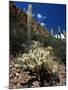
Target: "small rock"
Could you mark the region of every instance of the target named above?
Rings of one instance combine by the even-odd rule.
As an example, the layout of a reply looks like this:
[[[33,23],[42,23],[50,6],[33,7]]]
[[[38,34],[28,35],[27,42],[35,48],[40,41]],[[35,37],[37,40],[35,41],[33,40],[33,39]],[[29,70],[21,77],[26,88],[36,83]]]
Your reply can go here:
[[[12,73],[8,76],[11,78],[12,78]]]
[[[12,68],[12,65],[8,66],[11,68]]]
[[[17,67],[21,67],[19,66],[21,65],[15,64],[16,69]]]
[[[38,81],[34,81],[32,84],[32,87],[40,87],[39,82]]]
[[[19,73],[16,73],[16,76],[19,76]]]

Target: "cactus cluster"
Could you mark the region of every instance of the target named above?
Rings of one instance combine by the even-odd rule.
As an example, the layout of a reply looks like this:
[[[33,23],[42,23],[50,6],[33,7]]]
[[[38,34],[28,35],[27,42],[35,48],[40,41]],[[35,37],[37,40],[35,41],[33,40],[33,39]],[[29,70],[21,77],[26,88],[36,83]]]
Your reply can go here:
[[[50,53],[49,51],[47,52],[41,49],[42,48],[38,48],[32,51],[32,49],[31,51],[30,49],[28,54],[23,54],[21,58],[18,58],[18,61],[21,62],[22,62],[23,68],[27,69],[27,67],[30,71],[31,70],[39,69],[43,62],[44,61],[46,61],[48,56]]]
[[[33,49],[35,49],[41,46],[43,46],[43,44],[38,41],[33,40],[31,44],[30,43],[30,48]]]
[[[59,66],[62,66],[62,64],[60,64],[57,60],[54,60],[56,58],[51,55],[51,51],[53,51],[53,48],[49,46],[45,48],[40,46],[40,42],[37,41],[35,42],[34,40],[34,44],[32,45],[33,49],[31,49],[29,50],[28,54],[25,53],[22,56],[17,58],[18,64],[22,66],[24,70],[28,69],[28,70],[31,70],[31,71],[39,71],[42,68],[42,65],[45,70],[50,70],[51,72],[53,72],[53,73],[57,73],[59,69]],[[39,46],[38,45],[39,45]],[[57,58],[56,59],[57,59]]]

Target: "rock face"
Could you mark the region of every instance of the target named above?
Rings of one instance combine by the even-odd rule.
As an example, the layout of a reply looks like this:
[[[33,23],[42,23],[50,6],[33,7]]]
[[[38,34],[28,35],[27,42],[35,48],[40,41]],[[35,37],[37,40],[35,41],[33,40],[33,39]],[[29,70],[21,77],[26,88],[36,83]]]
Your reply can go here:
[[[30,76],[29,73],[31,72],[27,71],[23,71],[22,68],[17,66],[14,62],[15,61],[10,61],[11,63],[10,62],[10,67],[9,80],[9,88],[12,88],[10,89],[15,88],[19,88],[26,87],[27,88],[29,84],[29,81],[33,80],[31,79],[36,79],[36,77],[34,76]]]
[[[29,87],[33,88],[37,87],[41,87],[40,83],[41,83],[39,79],[40,78],[36,76],[38,75],[34,72],[34,73],[29,72],[31,71],[23,71],[22,67],[19,67],[18,64],[17,66],[13,60],[11,61],[10,59],[11,64],[10,62],[10,67],[9,80],[9,87],[10,89],[14,89],[18,88],[16,89],[21,88],[29,88]],[[55,75],[50,72],[51,71],[44,71],[44,77],[43,75],[44,79],[44,85],[45,87],[52,86],[64,86],[66,84],[65,79],[65,70],[63,66],[61,71],[61,66],[60,69],[56,75],[55,73]]]

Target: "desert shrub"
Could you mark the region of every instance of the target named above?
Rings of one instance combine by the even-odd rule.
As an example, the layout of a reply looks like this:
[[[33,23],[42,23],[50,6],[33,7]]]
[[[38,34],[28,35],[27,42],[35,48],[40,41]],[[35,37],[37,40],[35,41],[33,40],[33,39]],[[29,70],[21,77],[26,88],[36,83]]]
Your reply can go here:
[[[35,32],[32,31],[32,40],[38,41],[45,44],[43,45],[46,46],[50,45],[50,35],[46,37],[46,35],[44,36],[39,33]]]
[[[27,28],[26,27],[22,25],[23,26],[19,25],[18,20],[18,18],[15,14],[15,19],[14,16],[13,17],[11,13],[10,15],[10,30],[9,34],[10,38],[10,53],[14,55],[19,52],[20,52],[20,50],[24,51],[24,48],[21,47],[21,44],[24,43],[25,43],[26,39],[26,32]]]
[[[66,43],[59,39],[54,38],[53,37],[50,43],[50,44],[54,49],[54,54],[61,59],[63,63],[66,63]]]

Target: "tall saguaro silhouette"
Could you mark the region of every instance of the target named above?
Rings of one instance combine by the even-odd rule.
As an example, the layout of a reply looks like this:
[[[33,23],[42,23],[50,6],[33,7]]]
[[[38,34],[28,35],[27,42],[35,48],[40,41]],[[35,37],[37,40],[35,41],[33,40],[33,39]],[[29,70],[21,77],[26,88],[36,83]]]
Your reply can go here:
[[[65,30],[63,30],[63,34],[66,40],[66,34]]]
[[[53,37],[53,28],[51,28],[51,34]]]
[[[28,5],[28,9],[27,22],[27,42],[29,43],[31,40],[31,32],[32,20],[32,5],[30,4]]]
[[[60,26],[58,26],[58,34],[60,37],[61,40],[61,33]]]

